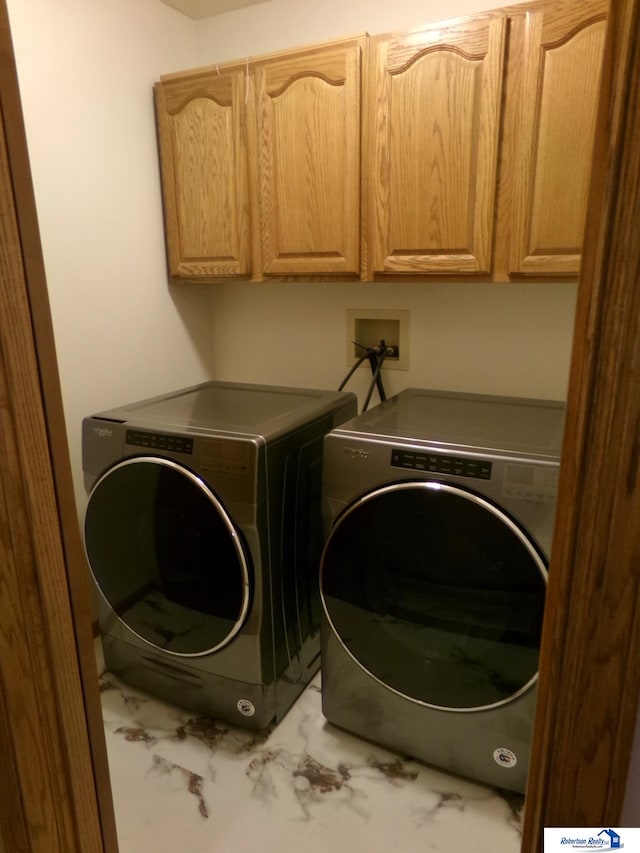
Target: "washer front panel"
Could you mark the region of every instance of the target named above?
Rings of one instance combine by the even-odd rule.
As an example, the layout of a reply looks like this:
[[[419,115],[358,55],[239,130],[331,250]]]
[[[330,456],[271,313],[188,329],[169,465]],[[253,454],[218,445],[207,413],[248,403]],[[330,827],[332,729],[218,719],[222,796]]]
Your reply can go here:
[[[527,690],[536,679],[547,574],[544,561],[529,537],[513,520],[488,500],[465,488],[435,481],[406,481],[376,489],[350,505],[336,521],[327,538],[321,564],[321,591],[325,614],[334,633],[355,661],[379,682],[407,698],[432,707],[457,711],[473,711],[498,706]]]
[[[85,517],[84,536],[88,561],[99,588],[118,618],[139,637],[166,652],[189,656],[210,653],[226,645],[239,631],[248,612],[250,595],[248,558],[238,532],[218,498],[198,476],[175,462],[159,457],[134,457],[116,464],[97,481],[90,495]]]

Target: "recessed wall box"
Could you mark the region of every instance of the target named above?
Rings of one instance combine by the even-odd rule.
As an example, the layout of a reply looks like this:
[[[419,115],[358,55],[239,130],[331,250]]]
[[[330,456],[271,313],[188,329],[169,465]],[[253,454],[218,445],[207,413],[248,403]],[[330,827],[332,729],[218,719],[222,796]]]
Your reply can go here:
[[[347,309],[347,362],[350,367],[363,353],[362,347],[379,347],[382,340],[389,347],[397,348],[397,355],[389,356],[384,360],[383,369],[394,369],[409,370],[409,311],[394,309]],[[366,361],[362,366],[367,367]]]

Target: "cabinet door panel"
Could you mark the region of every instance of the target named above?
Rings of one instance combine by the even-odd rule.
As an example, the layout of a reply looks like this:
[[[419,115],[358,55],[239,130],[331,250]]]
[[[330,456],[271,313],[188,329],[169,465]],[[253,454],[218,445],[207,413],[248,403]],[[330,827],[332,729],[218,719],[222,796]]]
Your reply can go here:
[[[360,72],[362,41],[357,39],[333,46],[329,45],[258,63],[254,68],[257,106],[257,164],[262,268],[266,274],[359,274],[360,184]]]
[[[368,198],[369,276],[387,273],[478,273],[490,271],[506,19],[500,15],[476,17],[443,27],[431,27],[404,34],[392,34],[371,39],[370,98],[367,107],[365,151],[371,158],[367,175]]]
[[[244,99],[244,73],[239,71],[219,73],[215,71],[157,84],[155,91],[161,160],[166,233],[170,272],[173,277],[204,280],[235,275],[247,275],[250,267],[246,134],[246,124],[242,110]]]
[[[511,227],[510,273],[575,275],[579,272],[582,241],[585,221],[606,22],[606,5],[602,2],[585,2],[579,10],[560,4],[543,12],[529,12],[524,27],[526,41],[524,52],[526,57],[516,110],[514,142],[514,198]]]

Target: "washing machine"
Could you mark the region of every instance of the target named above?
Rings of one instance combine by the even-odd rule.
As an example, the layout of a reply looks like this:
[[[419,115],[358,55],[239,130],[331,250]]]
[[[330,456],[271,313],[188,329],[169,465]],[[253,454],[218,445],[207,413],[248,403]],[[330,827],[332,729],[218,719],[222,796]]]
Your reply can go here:
[[[539,648],[555,509],[565,406],[561,402],[409,389],[331,431],[325,439],[322,497],[326,536],[320,571],[322,618],[322,706],[328,722],[447,771],[507,790],[525,791],[535,705]]]
[[[357,402],[353,394],[306,389],[219,382],[209,382],[91,415],[83,420],[83,467],[88,498],[84,519],[84,547],[97,590],[96,599],[106,667],[125,682],[172,703],[256,730],[281,719],[320,665],[318,564],[323,540],[320,487],[323,438],[333,427],[355,415]]]

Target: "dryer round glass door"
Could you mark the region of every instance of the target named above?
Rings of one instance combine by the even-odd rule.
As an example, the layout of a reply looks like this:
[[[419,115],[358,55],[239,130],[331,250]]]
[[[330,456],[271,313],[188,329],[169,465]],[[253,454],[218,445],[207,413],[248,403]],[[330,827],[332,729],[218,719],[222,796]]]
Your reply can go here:
[[[140,638],[165,651],[179,655],[199,655],[214,651],[227,644],[241,628],[249,607],[249,561],[239,534],[218,498],[199,477],[175,462],[154,457],[135,457],[121,462],[110,469],[97,481],[89,497],[84,526],[85,547],[90,567],[100,590],[117,617]]]
[[[536,679],[547,573],[544,561],[528,535],[503,512],[481,496],[451,484],[413,481],[382,487],[352,504],[339,516],[327,538],[321,562],[321,590],[323,607],[331,629],[355,661],[382,684],[406,697],[429,706],[460,711],[478,710],[507,702],[527,689]]]

